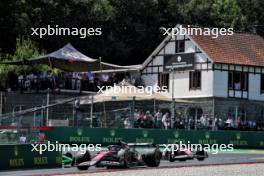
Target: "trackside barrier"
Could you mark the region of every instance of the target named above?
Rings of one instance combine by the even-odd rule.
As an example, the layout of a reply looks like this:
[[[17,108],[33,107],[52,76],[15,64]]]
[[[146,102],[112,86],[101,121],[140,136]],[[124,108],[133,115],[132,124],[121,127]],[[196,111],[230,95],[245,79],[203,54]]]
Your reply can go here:
[[[149,129],[124,129],[102,128],[92,128],[70,127],[52,127],[49,131],[45,131],[46,139],[53,142],[58,141],[62,143],[86,143],[101,144],[105,145],[112,144],[121,138],[125,141],[130,142],[151,142],[159,144],[170,144],[177,143],[181,141],[186,144],[189,141],[194,144],[233,144],[235,148],[264,148],[264,132],[260,132],[231,131],[198,131],[176,130]]]
[[[31,151],[33,147],[29,144],[21,144],[17,145],[0,145],[0,154],[1,158],[0,163],[0,170],[26,169],[45,168],[50,168],[61,167],[62,165],[61,158],[61,154],[60,152],[52,151],[45,151],[41,156],[38,152],[34,151]]]

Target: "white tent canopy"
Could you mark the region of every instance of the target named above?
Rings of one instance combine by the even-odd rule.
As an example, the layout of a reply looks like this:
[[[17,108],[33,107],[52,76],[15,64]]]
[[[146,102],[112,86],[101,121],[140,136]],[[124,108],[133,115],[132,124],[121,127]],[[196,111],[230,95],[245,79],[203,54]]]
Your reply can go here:
[[[83,54],[77,50],[69,43],[63,47],[58,50],[48,54],[34,58],[21,60],[19,61],[10,61],[0,62],[0,64],[17,65],[26,65],[43,64],[48,65],[53,68],[58,68],[67,71],[76,72],[97,71],[106,70],[110,70],[113,72],[116,70],[138,70],[140,66],[136,65],[126,66],[122,66],[103,62],[99,59],[94,59],[87,56]]]

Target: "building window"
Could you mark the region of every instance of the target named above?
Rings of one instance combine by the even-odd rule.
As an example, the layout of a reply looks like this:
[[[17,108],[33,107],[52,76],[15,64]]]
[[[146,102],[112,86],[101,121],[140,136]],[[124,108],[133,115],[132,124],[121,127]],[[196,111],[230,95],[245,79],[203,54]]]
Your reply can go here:
[[[201,71],[190,71],[189,77],[190,83],[190,87],[188,88],[193,89],[201,89]]]
[[[264,74],[261,74],[261,93],[264,93]]]
[[[158,85],[161,89],[162,86],[166,86],[168,90],[169,88],[169,74],[167,73],[159,73],[158,78]]]
[[[247,91],[248,87],[248,75],[247,73],[239,72],[229,72],[228,77],[228,86],[229,90],[234,90]]]
[[[185,40],[177,40],[176,43],[176,53],[185,52]]]

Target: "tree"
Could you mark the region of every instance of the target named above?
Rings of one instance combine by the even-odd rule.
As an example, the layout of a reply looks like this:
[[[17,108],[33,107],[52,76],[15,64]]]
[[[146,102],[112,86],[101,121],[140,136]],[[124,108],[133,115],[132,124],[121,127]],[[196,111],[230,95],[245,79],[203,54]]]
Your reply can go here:
[[[22,37],[23,38],[17,38],[15,51],[13,55],[9,54],[2,54],[1,60],[4,61],[16,61],[20,60],[33,58],[44,54],[45,52],[44,50],[40,50],[37,43],[27,38],[26,39]],[[0,65],[0,69],[1,85],[0,87],[7,87],[10,85],[15,85],[17,75],[21,73],[27,73],[31,71],[35,72],[48,70],[48,67],[43,65],[23,66],[4,65]]]
[[[238,0],[215,0],[215,1],[212,6],[212,9],[211,14],[213,18],[215,25],[221,27],[232,27],[240,31],[241,31],[245,30],[246,26],[246,19],[244,15],[242,13],[241,9],[238,4],[237,1]]]
[[[254,25],[264,25],[264,0],[160,0],[68,0],[9,0],[7,1],[0,1],[0,33],[5,35],[0,35],[0,44],[1,52],[13,55],[16,47],[16,38],[20,36],[28,37],[32,40],[37,42],[41,48],[45,48],[49,52],[56,50],[70,41],[79,51],[93,58],[102,57],[103,61],[122,65],[142,63],[161,41],[163,37],[159,30],[160,27],[173,27],[177,24],[187,24],[204,27],[234,27],[236,31],[250,31]],[[75,27],[79,28],[84,27],[101,27],[103,32],[101,36],[94,36],[81,39],[76,36],[46,36],[41,39],[36,36],[31,36],[31,28],[42,27],[47,27],[47,25],[65,27]]]

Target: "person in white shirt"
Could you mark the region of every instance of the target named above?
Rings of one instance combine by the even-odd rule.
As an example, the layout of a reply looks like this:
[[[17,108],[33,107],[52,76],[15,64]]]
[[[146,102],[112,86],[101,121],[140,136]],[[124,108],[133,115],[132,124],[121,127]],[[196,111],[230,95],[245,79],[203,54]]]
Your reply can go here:
[[[132,128],[131,122],[128,116],[124,121],[124,127],[127,128]]]
[[[235,85],[235,90],[240,90],[241,86],[240,87],[240,82],[236,82]]]
[[[80,90],[81,88],[81,80],[82,78],[80,73],[77,73],[76,76],[76,90]]]
[[[103,74],[102,73],[101,78],[103,82],[108,82],[109,78],[109,75],[107,74]]]
[[[22,135],[22,137],[21,135],[19,139],[20,143],[26,143],[27,138],[26,137]]]
[[[24,86],[24,75],[22,74],[21,73],[18,77],[18,84],[20,89],[22,90]]]
[[[162,118],[162,123],[164,128],[167,129],[168,129],[169,125],[169,113],[165,113]]]
[[[200,118],[200,120],[202,127],[205,127],[206,125],[206,118],[202,115]]]

